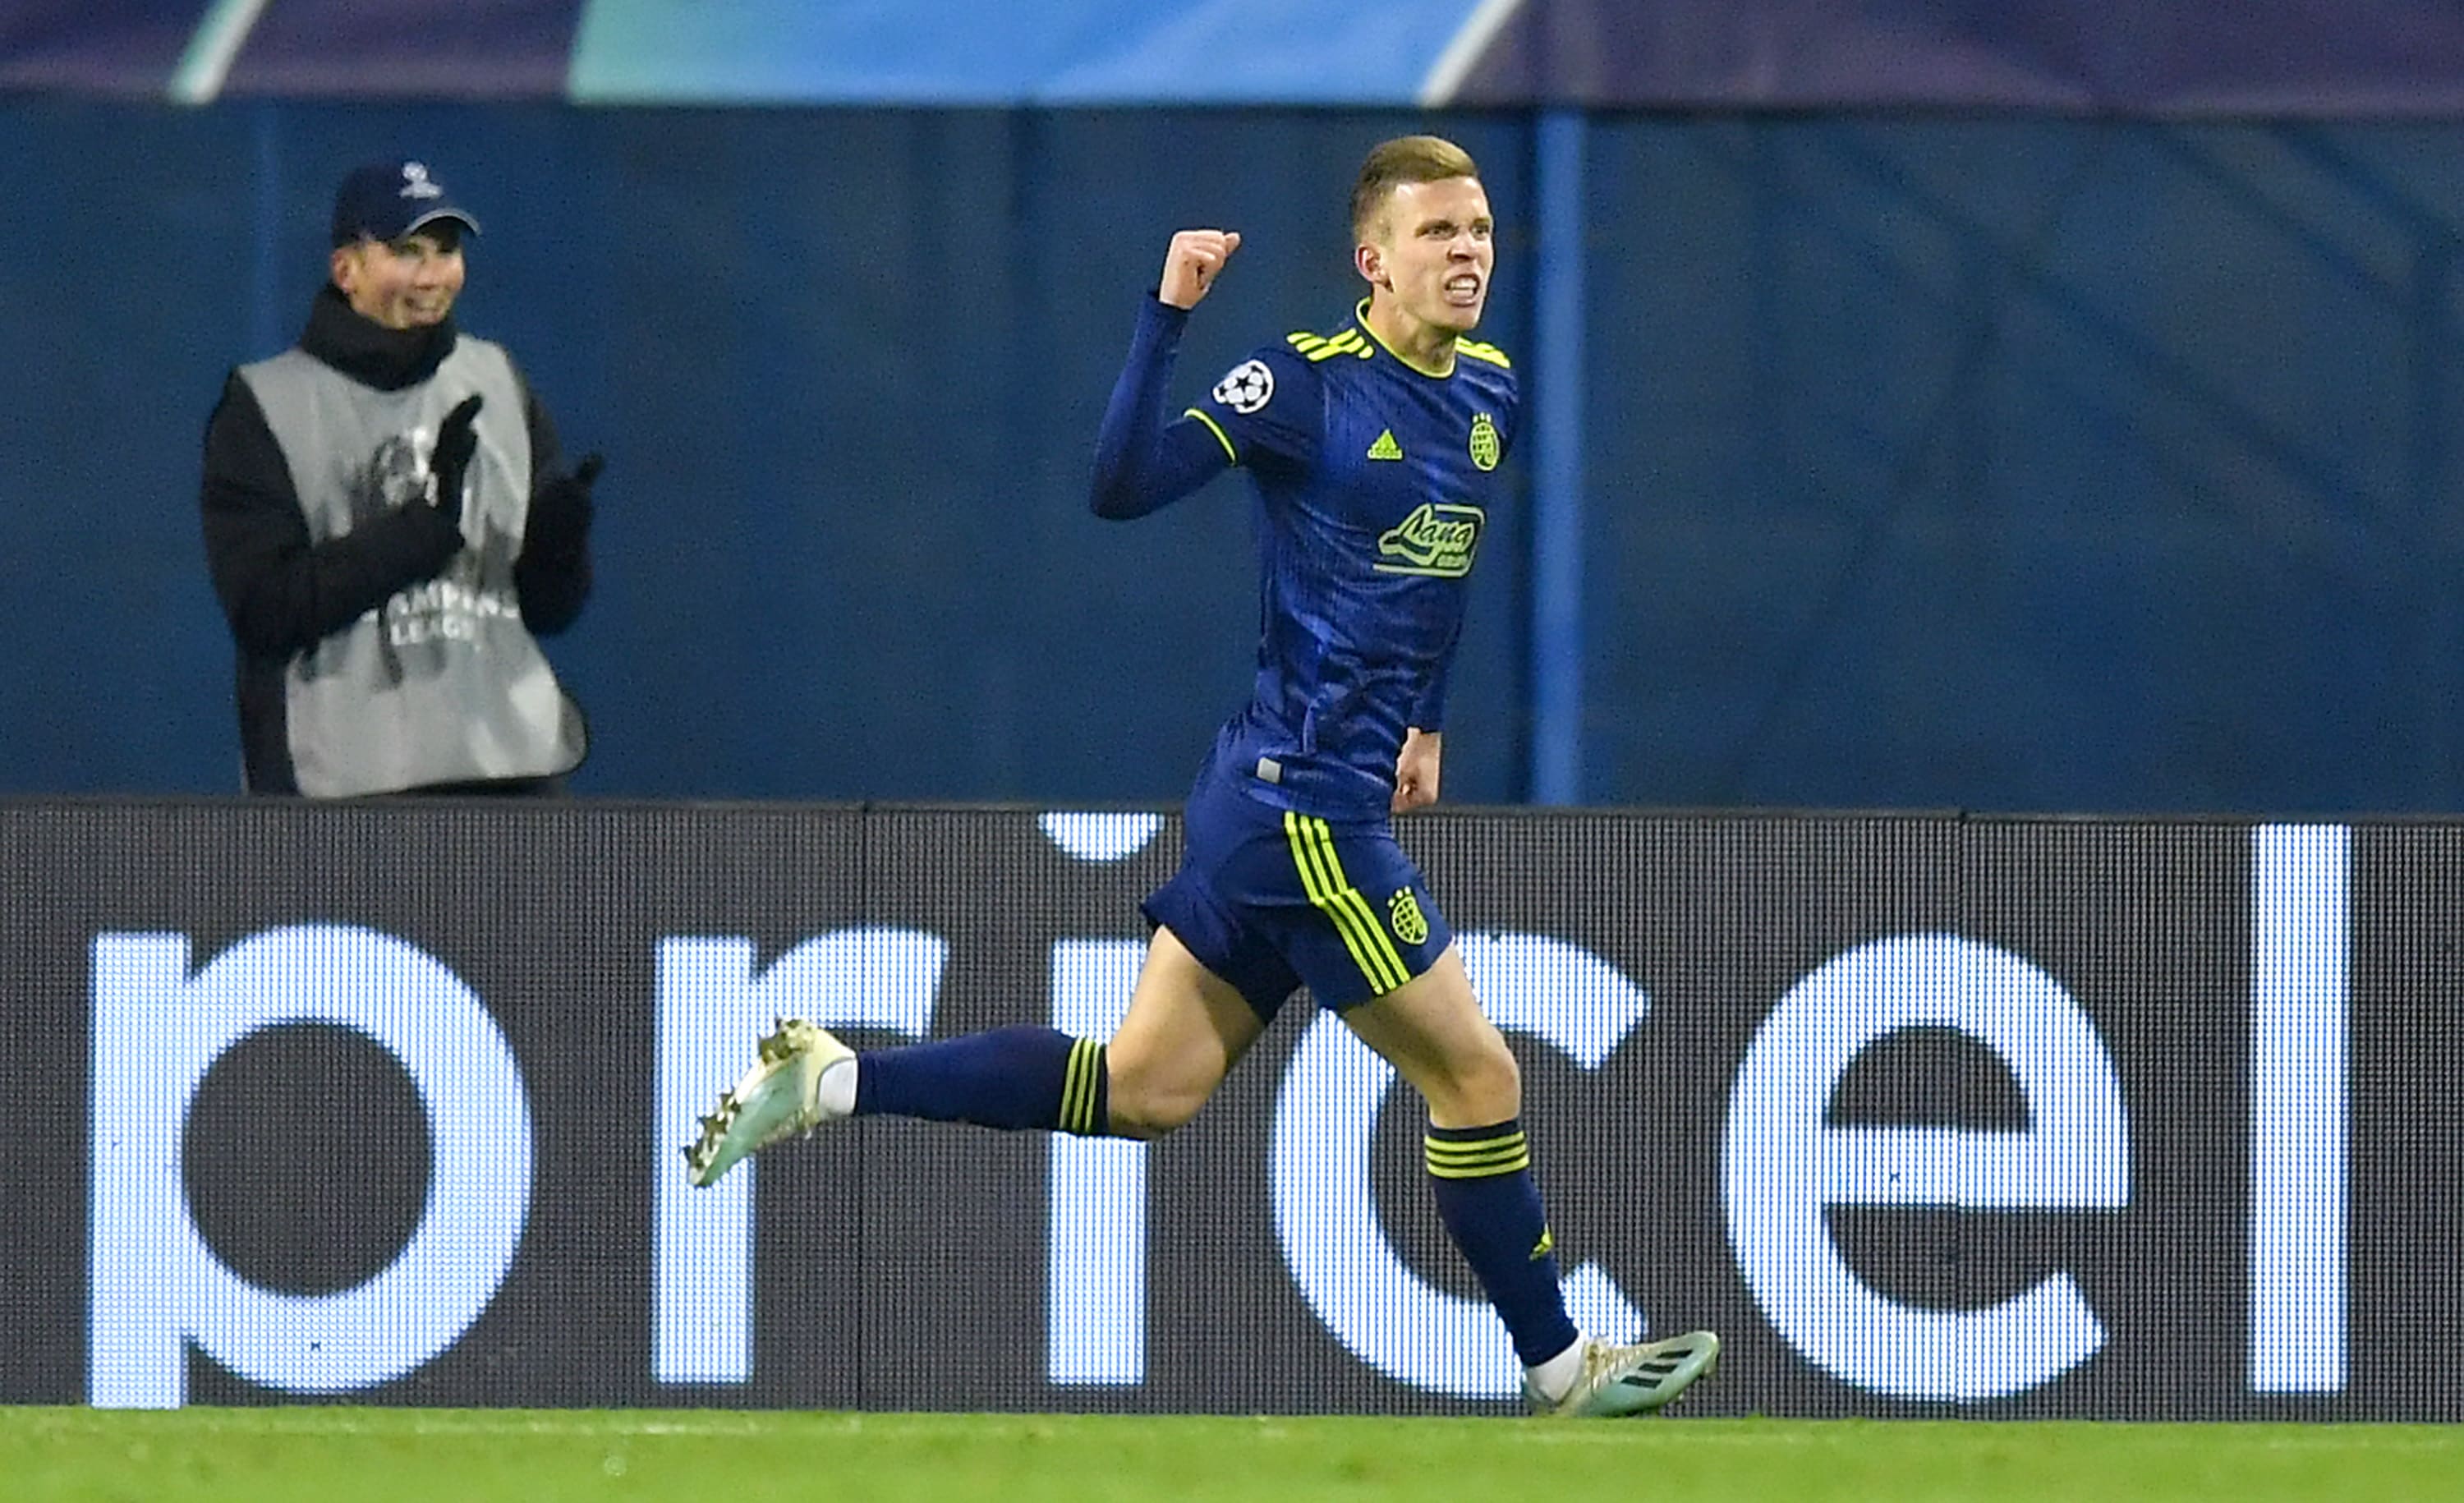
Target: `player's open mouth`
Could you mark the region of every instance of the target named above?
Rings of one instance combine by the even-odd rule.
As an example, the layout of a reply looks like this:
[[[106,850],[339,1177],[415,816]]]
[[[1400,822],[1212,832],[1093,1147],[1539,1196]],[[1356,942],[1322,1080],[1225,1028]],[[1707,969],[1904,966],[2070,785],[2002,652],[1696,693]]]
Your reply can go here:
[[[1443,286],[1449,301],[1467,305],[1478,300],[1481,295],[1481,283],[1478,277],[1466,276],[1449,278]]]

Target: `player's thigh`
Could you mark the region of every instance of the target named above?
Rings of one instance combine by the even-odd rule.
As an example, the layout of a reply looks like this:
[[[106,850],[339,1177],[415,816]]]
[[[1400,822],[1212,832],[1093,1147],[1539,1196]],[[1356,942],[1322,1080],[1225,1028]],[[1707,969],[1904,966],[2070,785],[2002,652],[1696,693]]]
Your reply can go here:
[[[1441,1127],[1485,1126],[1516,1117],[1520,1111],[1519,1071],[1502,1034],[1482,1011],[1457,948],[1450,944],[1432,965],[1398,987],[1344,1010],[1339,1014],[1357,1038],[1389,1062],[1427,1099],[1432,1124]]]
[[[1264,1021],[1237,987],[1201,965],[1169,927],[1154,933],[1126,1017],[1107,1046],[1109,1106],[1114,1129],[1144,1137],[1171,1131],[1193,1116],[1265,1028]]]

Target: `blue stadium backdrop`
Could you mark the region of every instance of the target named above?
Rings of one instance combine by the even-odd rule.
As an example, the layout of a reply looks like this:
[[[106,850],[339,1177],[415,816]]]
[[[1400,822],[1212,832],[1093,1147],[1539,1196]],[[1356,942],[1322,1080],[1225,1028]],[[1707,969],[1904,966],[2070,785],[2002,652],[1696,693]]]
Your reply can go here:
[[[869,1120],[778,1151],[707,1193],[687,1189],[676,1147],[775,1012],[809,1014],[879,1043],[1032,1019],[1102,1034],[1123,1009],[1143,939],[1133,906],[1178,854],[1169,817],[928,807],[277,805],[98,800],[0,805],[1,1401],[145,1405],[333,1398],[379,1404],[1409,1412],[1505,1410],[1512,1356],[1435,1224],[1409,1093],[1334,1024],[1296,1002],[1189,1130],[1154,1146]],[[1406,822],[1490,1008],[1515,1044],[1573,1307],[1606,1332],[1717,1326],[1729,1354],[1696,1413],[2464,1420],[2456,1206],[2464,829],[2446,826],[1515,812],[1435,814]]]
[[[205,793],[236,786],[228,645],[204,578],[194,511],[199,431],[225,369],[284,343],[319,276],[324,198],[346,165],[382,150],[429,154],[484,214],[467,319],[514,344],[574,443],[606,451],[599,597],[557,655],[590,711],[598,746],[576,787],[596,795],[1168,801],[1243,687],[1253,619],[1243,504],[1231,482],[1158,519],[1107,528],[1082,507],[1089,444],[1138,297],[1173,227],[1206,220],[1244,230],[1243,259],[1194,325],[1182,378],[1194,388],[1252,343],[1343,316],[1353,291],[1335,208],[1362,147],[1388,132],[1434,125],[1476,149],[1503,214],[1503,269],[1489,330],[1529,376],[1539,431],[1515,461],[1530,506],[1499,527],[1479,573],[1447,764],[1458,797],[1638,805],[2351,813],[2464,807],[2456,227],[2464,221],[2464,22],[2431,0],[2279,0],[2219,31],[2204,4],[1568,0],[1073,0],[1039,8],[834,3],[514,0],[482,8],[313,0],[19,0],[0,15],[0,281],[19,354],[0,366],[0,791]]]

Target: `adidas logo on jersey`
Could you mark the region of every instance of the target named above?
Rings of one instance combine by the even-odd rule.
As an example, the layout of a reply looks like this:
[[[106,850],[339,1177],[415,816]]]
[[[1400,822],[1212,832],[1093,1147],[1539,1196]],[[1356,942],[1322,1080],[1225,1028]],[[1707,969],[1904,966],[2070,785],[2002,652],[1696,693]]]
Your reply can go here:
[[[1389,428],[1383,431],[1366,453],[1366,457],[1373,460],[1390,460],[1398,461],[1404,458],[1404,453]]]

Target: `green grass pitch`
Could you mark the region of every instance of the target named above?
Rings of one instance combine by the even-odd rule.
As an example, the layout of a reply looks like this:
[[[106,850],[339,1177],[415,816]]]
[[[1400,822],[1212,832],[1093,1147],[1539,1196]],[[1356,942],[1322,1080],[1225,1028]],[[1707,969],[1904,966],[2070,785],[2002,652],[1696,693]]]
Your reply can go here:
[[[735,1411],[470,1411],[319,1406],[146,1412],[0,1407],[0,1493],[22,1502],[173,1503],[197,1499],[348,1503],[677,1499],[999,1499],[1000,1503],[1363,1499],[1433,1500],[1595,1498],[1848,1500],[2168,1499],[2454,1498],[2464,1483],[2464,1427],[2354,1425],[2221,1425],[1661,1419],[1583,1424],[1518,1420],[758,1413]]]

